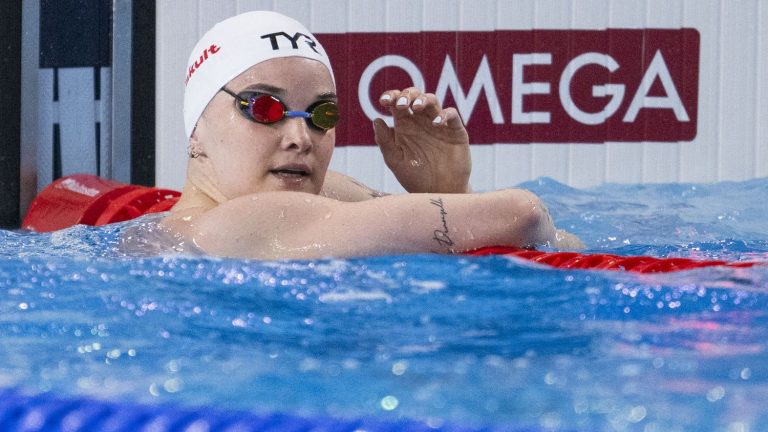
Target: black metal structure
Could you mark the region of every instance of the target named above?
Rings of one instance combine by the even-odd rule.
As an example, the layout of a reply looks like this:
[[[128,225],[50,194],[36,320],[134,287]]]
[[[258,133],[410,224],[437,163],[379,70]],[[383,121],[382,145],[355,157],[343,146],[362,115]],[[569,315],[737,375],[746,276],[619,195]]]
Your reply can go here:
[[[132,68],[131,79],[132,83],[131,118],[131,183],[154,187],[155,179],[155,84],[156,8],[154,0],[133,0],[132,15]]]
[[[4,0],[0,8],[0,198],[0,227],[9,228],[16,228],[19,224],[20,188],[20,166],[21,90],[21,52],[22,30],[22,0]]]

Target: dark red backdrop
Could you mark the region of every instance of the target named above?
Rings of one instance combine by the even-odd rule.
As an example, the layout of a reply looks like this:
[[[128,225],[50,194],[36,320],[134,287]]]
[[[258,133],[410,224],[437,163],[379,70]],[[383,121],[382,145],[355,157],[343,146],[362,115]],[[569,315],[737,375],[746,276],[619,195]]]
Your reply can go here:
[[[376,100],[384,89],[413,86],[411,78],[401,67],[381,67],[360,89],[361,75],[374,62],[384,56],[392,55],[413,63],[417,74],[422,76],[428,92],[436,92],[448,56],[459,81],[446,76],[443,84],[459,85],[465,95],[469,93],[483,58],[487,59],[492,84],[498,99],[497,123],[493,124],[487,88],[481,90],[467,123],[472,144],[506,143],[557,142],[654,141],[660,142],[689,141],[696,137],[699,66],[699,33],[694,29],[610,29],[606,30],[548,30],[469,32],[367,33],[317,34],[330,57],[335,71],[343,118],[337,130],[337,145],[373,145],[370,122],[360,102],[359,92],[377,106]],[[589,52],[611,57],[619,66],[613,73],[603,65],[587,64],[574,74],[569,89],[574,105],[583,112],[594,113],[604,110],[612,96],[592,96],[593,87],[609,84],[624,85],[624,94],[618,109],[602,123],[591,125],[576,120],[568,114],[561,101],[559,87],[563,73],[569,63],[580,55]],[[636,96],[679,101],[684,111],[683,115],[669,107],[641,108],[633,121],[625,121],[626,114],[645,74],[654,79],[652,87]],[[547,123],[525,123],[524,116],[513,115],[513,92],[522,103],[522,113],[538,112],[550,114]],[[550,57],[548,64],[522,64],[520,56],[535,53]],[[549,84],[548,92],[536,94],[523,89],[530,83]],[[513,77],[513,60],[516,54],[522,77]],[[455,105],[457,97],[449,89],[444,104]],[[667,73],[672,81],[665,86],[661,76]],[[652,60],[658,56],[656,70],[649,70]],[[521,85],[513,91],[515,79]]]

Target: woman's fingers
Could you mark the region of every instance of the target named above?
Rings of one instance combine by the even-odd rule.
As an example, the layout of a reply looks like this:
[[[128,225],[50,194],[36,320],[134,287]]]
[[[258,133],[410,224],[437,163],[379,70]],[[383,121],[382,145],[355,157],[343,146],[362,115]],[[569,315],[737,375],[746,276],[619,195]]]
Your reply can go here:
[[[408,114],[424,113],[431,121],[442,114],[441,106],[435,95],[431,93],[423,93],[420,89],[413,87],[400,90],[389,90],[384,92],[379,99],[380,103],[383,107],[389,108],[391,113],[398,118]]]
[[[388,126],[381,118],[378,118],[373,121],[374,133],[374,140],[379,147],[387,166],[391,167],[396,163],[404,158],[404,149],[396,142],[393,129]]]
[[[424,93],[419,96],[418,100],[415,100],[412,105],[414,112],[422,112],[426,115],[432,118],[436,117],[441,111],[441,106],[437,99],[435,95],[431,93]]]
[[[386,124],[381,118],[378,118],[373,121],[374,133],[374,139],[377,145],[378,145],[383,149],[390,150],[394,145],[394,132]]]
[[[457,109],[453,107],[443,109],[435,94],[431,93],[424,93],[416,87],[410,87],[402,90],[393,89],[383,92],[379,100],[382,106],[388,108],[393,116],[397,119],[411,116],[412,115],[423,115],[432,122],[433,126],[442,126],[454,130],[459,130],[465,127]]]
[[[403,110],[407,110],[412,107],[412,104],[416,101],[421,101],[420,97],[422,93],[421,90],[414,87],[410,87],[401,91],[395,102],[396,109]]]
[[[434,126],[444,126],[454,130],[460,129],[464,127],[463,122],[458,112],[455,108],[451,107],[445,109],[441,111],[433,118],[432,122]]]

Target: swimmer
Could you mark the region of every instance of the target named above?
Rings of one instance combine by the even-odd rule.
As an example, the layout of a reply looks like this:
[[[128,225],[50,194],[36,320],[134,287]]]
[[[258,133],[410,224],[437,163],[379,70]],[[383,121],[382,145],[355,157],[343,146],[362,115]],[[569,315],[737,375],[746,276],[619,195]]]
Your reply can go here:
[[[316,38],[299,22],[275,12],[258,11],[244,13],[220,22],[205,34],[194,48],[188,64],[184,100],[184,116],[189,156],[186,179],[181,198],[162,224],[210,255],[263,259],[339,257],[413,253],[457,253],[489,245],[530,246],[547,244],[561,249],[581,246],[577,237],[556,229],[543,203],[532,193],[520,188],[473,194],[469,185],[471,165],[467,132],[455,108],[442,108],[434,95],[413,88],[386,91],[379,103],[395,117],[393,129],[379,119],[373,122],[374,135],[388,165],[408,194],[384,195],[344,175],[328,170],[335,143],[335,126],[339,120],[336,86],[330,61]]]

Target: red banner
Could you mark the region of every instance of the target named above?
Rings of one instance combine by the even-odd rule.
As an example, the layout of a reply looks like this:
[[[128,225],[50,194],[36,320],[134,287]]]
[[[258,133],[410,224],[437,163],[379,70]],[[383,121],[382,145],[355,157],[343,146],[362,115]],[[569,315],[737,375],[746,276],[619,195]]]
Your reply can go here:
[[[385,89],[400,89],[415,85],[437,95],[445,106],[457,106],[467,127],[473,144],[507,143],[599,143],[609,141],[636,142],[645,141],[668,142],[693,140],[696,136],[697,122],[700,36],[695,29],[610,29],[606,30],[549,30],[470,32],[364,33],[323,34],[317,35],[329,55],[335,71],[343,119],[337,128],[337,145],[373,145],[371,119],[387,115],[379,109],[378,98]]]

